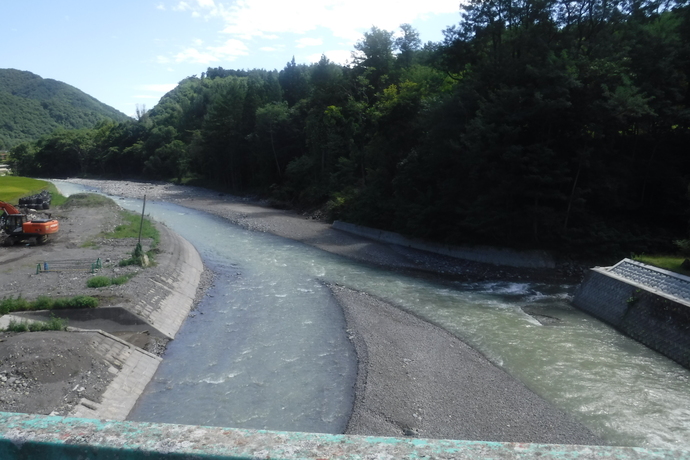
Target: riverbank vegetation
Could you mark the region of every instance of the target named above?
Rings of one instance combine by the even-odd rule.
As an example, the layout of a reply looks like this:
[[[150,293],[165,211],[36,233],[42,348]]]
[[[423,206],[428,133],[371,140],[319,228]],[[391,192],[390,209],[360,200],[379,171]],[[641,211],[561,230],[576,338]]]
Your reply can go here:
[[[11,297],[0,299],[0,316],[17,311],[49,310],[58,309],[97,308],[98,304],[98,299],[88,296],[77,296],[69,298],[54,298],[46,296],[39,296],[35,301],[30,301],[20,296],[16,298]]]
[[[462,6],[460,24],[445,31],[443,42],[422,44],[415,29],[403,24],[397,32],[372,27],[355,46],[350,65],[338,65],[325,58],[310,66],[290,61],[281,71],[211,69],[183,80],[150,111],[140,111],[137,121],[103,122],[95,128],[56,132],[34,143],[24,143],[11,150],[12,166],[19,174],[37,176],[87,176],[164,179],[215,186],[235,193],[258,193],[272,198],[276,205],[323,208],[334,218],[447,243],[547,248],[581,256],[614,255],[671,250],[673,240],[687,237],[689,166],[690,9],[685,3],[636,0],[541,1],[473,0]]]

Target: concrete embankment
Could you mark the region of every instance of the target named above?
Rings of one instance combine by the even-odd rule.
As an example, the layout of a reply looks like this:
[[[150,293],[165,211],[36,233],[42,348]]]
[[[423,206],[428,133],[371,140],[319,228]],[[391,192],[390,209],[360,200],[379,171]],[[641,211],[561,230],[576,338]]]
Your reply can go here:
[[[625,334],[672,359],[690,370],[690,278],[679,274],[625,259],[612,267],[598,267],[592,268],[574,294],[573,305],[610,324]]]
[[[131,344],[102,331],[93,331],[77,330],[72,333],[89,334],[91,337],[91,344],[101,355],[103,359],[111,365],[109,371],[115,376],[101,397],[100,403],[83,397],[78,405],[73,408],[69,415],[74,417],[106,419],[111,420],[125,420],[156,371],[162,359]]]
[[[129,310],[169,338],[174,337],[192,308],[196,291],[203,268],[201,257],[193,246],[183,238],[163,226],[159,226],[167,249],[157,256],[157,272],[150,290],[135,304],[124,306]],[[74,408],[70,415],[79,417],[115,420],[125,420],[131,410],[158,368],[162,359],[131,344],[102,331],[81,331],[76,333],[89,333],[94,335],[94,345],[101,350],[105,360],[112,363],[110,371],[116,376],[104,392],[100,403],[83,399],[79,405]]]
[[[518,251],[506,249],[486,247],[463,247],[444,245],[405,237],[399,234],[339,221],[335,221],[332,225],[333,228],[377,241],[401,246],[466,260],[491,264],[523,268],[555,268],[554,258],[544,251]]]
[[[169,241],[169,249],[157,256],[158,274],[153,280],[150,290],[140,298],[136,304],[125,307],[130,311],[146,321],[162,333],[173,339],[187,316],[192,306],[203,268],[203,263],[200,256],[194,247],[187,241],[164,226],[158,225],[163,238]]]

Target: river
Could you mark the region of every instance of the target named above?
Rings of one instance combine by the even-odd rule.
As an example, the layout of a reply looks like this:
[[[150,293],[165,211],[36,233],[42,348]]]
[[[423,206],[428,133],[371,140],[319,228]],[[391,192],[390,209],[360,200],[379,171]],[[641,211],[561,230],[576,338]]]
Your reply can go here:
[[[352,403],[357,359],[345,332],[343,315],[322,282],[336,283],[380,297],[440,326],[464,340],[552,404],[566,411],[611,445],[690,449],[690,371],[570,306],[574,286],[500,282],[464,283],[421,279],[363,264],[284,238],[240,228],[218,217],[165,202],[147,202],[146,212],[181,235],[196,247],[206,264],[218,275],[214,286],[171,343],[158,372],[129,418],[133,420],[295,431],[343,432]],[[527,306],[553,321],[545,326],[522,310]],[[121,199],[117,202],[126,209],[141,210],[141,200]],[[59,182],[58,187],[67,195],[85,189],[81,186]]]

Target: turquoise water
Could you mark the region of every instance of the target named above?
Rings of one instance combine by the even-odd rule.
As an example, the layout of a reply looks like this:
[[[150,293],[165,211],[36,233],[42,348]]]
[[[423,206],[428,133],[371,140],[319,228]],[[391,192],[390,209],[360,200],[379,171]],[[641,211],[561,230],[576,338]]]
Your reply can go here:
[[[573,415],[610,444],[651,447],[690,448],[690,372],[569,305],[573,286],[506,282],[462,283],[423,280],[360,264],[287,239],[242,229],[217,217],[167,203],[147,202],[146,212],[195,244],[206,264],[219,274],[215,284],[199,307],[196,316],[189,318],[169,347],[162,366],[132,415],[133,420],[170,422],[295,431],[340,432],[346,424],[352,402],[356,358],[345,333],[342,314],[322,282],[332,282],[375,295],[439,325],[466,341],[545,399]],[[539,309],[539,313],[559,320],[546,327],[521,309],[526,306]],[[140,200],[117,200],[126,209],[141,210]],[[72,193],[82,188],[58,183],[59,188]]]

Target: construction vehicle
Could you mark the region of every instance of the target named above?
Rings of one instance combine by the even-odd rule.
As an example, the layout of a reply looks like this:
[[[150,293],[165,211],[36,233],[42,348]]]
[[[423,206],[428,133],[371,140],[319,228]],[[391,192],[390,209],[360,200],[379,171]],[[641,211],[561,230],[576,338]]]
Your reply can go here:
[[[5,233],[3,244],[9,246],[22,241],[31,240],[35,240],[37,244],[42,244],[48,241],[48,236],[58,232],[59,228],[59,222],[55,219],[37,219],[29,220],[28,216],[12,205],[0,200],[0,210],[3,212],[0,215],[0,230]]]

